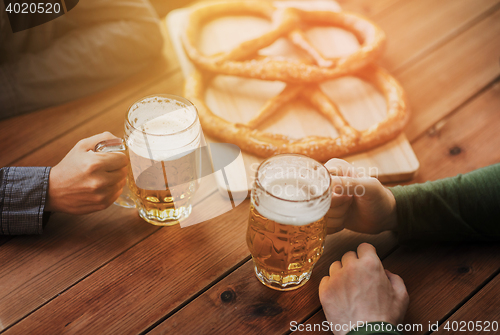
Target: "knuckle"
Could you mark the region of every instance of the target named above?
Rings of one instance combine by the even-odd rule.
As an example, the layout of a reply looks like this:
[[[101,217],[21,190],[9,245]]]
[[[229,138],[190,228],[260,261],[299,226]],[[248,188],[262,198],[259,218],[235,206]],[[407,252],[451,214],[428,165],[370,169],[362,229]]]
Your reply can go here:
[[[89,187],[93,192],[98,191],[105,186],[102,180],[95,178],[89,182]],[[101,195],[96,195],[99,196]]]
[[[96,159],[88,159],[84,164],[84,171],[87,173],[93,173],[99,170],[100,166],[99,161]]]
[[[94,197],[94,202],[99,205],[100,204],[104,204],[106,202],[106,198],[107,198],[105,194],[96,194]]]
[[[376,248],[371,244],[366,242],[364,242],[360,244],[358,248],[361,247],[361,248],[365,248],[369,249],[374,252],[376,252]]]
[[[331,273],[338,267],[340,262],[338,261],[333,262],[330,266],[330,273]]]
[[[372,257],[363,257],[361,261],[363,262],[363,265],[370,269],[376,269],[380,267],[381,265],[381,264],[380,260],[376,257],[370,256]]]

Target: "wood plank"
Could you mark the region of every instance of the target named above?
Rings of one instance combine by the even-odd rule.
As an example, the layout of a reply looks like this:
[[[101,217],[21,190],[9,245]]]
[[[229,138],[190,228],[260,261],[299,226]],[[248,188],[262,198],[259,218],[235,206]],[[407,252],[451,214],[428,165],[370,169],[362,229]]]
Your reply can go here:
[[[2,286],[0,293],[0,331],[11,325],[73,285],[78,282],[109,261],[160,228],[146,223],[135,214],[135,209],[124,209],[113,206],[107,210],[84,216],[75,216],[60,214],[53,215],[41,236],[29,236],[13,238],[0,247],[0,279]]]
[[[145,69],[114,86],[92,95],[57,106],[1,121],[0,122],[0,140],[3,144],[0,148],[0,166],[12,165],[14,161],[32,152],[56,138],[66,133],[80,124],[88,121],[115,105],[124,101],[127,97],[132,96],[142,89],[151,85],[159,80],[166,74],[176,70],[178,65],[163,24],[161,25],[165,39],[162,56],[156,61]]]
[[[409,103],[413,111],[412,116],[405,132],[410,141],[414,140],[439,120],[461,105],[500,75],[500,69],[498,65],[498,56],[500,52],[500,44],[497,40],[500,33],[500,11],[497,11],[479,23],[414,64],[396,76],[400,81],[407,92]]]
[[[93,334],[136,334],[145,330],[197,293],[229,272],[249,255],[245,242],[246,223],[248,216],[248,200],[241,207],[245,210],[234,210],[210,221],[183,229],[178,226],[166,227],[157,231],[66,291],[7,330],[4,334],[22,334],[29,333],[36,329],[38,333],[55,334],[63,332]],[[117,232],[109,238],[121,240],[122,232]],[[100,219],[101,225],[107,224]]]
[[[438,179],[472,171],[479,168],[500,162],[500,135],[498,131],[500,124],[500,119],[497,112],[500,108],[500,82],[496,81],[489,89],[455,113],[439,123],[433,130],[415,142],[413,147],[421,163],[419,174],[411,183]],[[438,308],[442,304],[435,304],[435,306],[424,306],[429,309],[428,313],[438,319],[442,318],[447,314],[439,314]],[[307,321],[308,324],[320,324],[325,318],[323,311],[319,311],[312,318]],[[411,299],[411,308],[417,311],[424,309],[419,304],[424,302]],[[490,257],[486,254],[479,254],[478,258]],[[462,295],[457,297],[456,304],[460,302]],[[447,262],[443,260],[443,267]],[[488,277],[485,273],[483,279]],[[422,293],[413,293],[418,295]]]
[[[400,248],[383,260],[384,267],[401,276],[405,282],[410,296],[410,304],[403,324],[422,325],[422,329],[406,330],[404,334],[423,334],[428,332],[430,325],[440,321],[455,309],[457,305],[461,304],[463,299],[474,293],[477,287],[481,285],[500,269],[500,244],[471,244],[458,247],[454,245],[450,246],[423,246],[411,248]],[[304,323],[313,329],[313,324],[320,324],[326,320],[322,309]],[[481,309],[476,309],[474,314],[480,319],[486,320],[491,314],[483,314]],[[320,334],[320,331],[312,331],[307,334]],[[466,316],[463,320],[470,320]]]
[[[498,79],[495,84],[455,113],[439,121],[430,131],[413,143],[413,147],[422,165],[421,170],[413,182],[423,182],[442,178],[460,173],[466,173],[479,168],[500,162],[500,132],[500,119],[499,115],[500,105],[500,82]]]
[[[395,237],[391,232],[375,236],[370,236],[344,231],[327,238],[323,255],[316,266],[309,282],[298,290],[287,292],[281,292],[270,289],[261,284],[255,276],[252,260],[250,260],[201,295],[189,304],[156,327],[150,334],[168,334],[172,333],[181,334],[206,334],[215,331],[226,334],[273,334],[286,333],[290,328],[290,321],[295,320],[300,322],[311,315],[319,307],[318,287],[322,277],[326,275],[332,262],[339,259],[347,250],[355,250],[361,242],[368,241],[377,247],[379,255],[383,256],[387,255],[395,244]],[[187,320],[196,320],[196,322],[187,322]]]
[[[374,17],[375,22],[387,33],[387,46],[380,64],[392,71],[399,71],[408,64],[420,58],[468,28],[479,19],[483,18],[484,13],[489,13],[494,6],[498,7],[499,0],[443,0],[439,1],[429,0],[410,0],[403,1]]]
[[[500,244],[477,243],[460,246],[455,245],[451,247],[437,246],[425,246],[412,249],[405,249],[401,248],[384,260],[384,266],[394,273],[398,273],[405,281],[411,300],[404,322],[411,324],[423,324],[423,331],[408,331],[407,334],[424,334],[428,329],[428,322],[434,323],[450,313],[467,297],[475,292],[476,288],[487,280],[500,269]]]
[[[467,334],[483,334],[487,331],[481,331],[477,325],[479,324],[484,328],[485,320],[490,322],[497,321],[497,328],[493,328],[490,325],[488,333],[494,333],[495,329],[499,330],[498,325],[500,318],[500,275],[495,275],[497,276],[476,294],[456,312],[439,327],[439,331],[432,334],[464,334],[464,331],[453,331],[454,326],[452,322],[456,322],[459,330],[462,326],[461,322],[467,322],[471,321],[475,323],[475,328],[471,324],[469,329],[466,325],[465,329]],[[451,327],[451,331],[444,329],[448,321],[451,323],[447,324]]]

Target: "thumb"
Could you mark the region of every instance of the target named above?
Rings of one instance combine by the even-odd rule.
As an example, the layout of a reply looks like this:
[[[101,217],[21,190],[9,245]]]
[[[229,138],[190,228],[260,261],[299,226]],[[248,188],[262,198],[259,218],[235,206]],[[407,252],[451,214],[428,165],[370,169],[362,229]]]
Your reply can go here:
[[[334,158],[329,160],[329,161],[325,163],[325,167],[329,170],[330,174],[334,176],[341,176],[358,177],[355,166],[351,164],[344,160],[336,158]]]
[[[371,178],[361,178],[343,177],[336,176],[332,177],[332,181],[333,187],[332,187],[334,195],[338,197],[344,197],[361,196],[365,194],[366,188],[365,184],[368,183]]]
[[[107,131],[104,132],[84,139],[83,139],[78,142],[76,146],[79,149],[84,151],[88,151],[92,150],[93,151],[97,143],[101,142],[101,141],[113,139],[118,138],[111,133]]]

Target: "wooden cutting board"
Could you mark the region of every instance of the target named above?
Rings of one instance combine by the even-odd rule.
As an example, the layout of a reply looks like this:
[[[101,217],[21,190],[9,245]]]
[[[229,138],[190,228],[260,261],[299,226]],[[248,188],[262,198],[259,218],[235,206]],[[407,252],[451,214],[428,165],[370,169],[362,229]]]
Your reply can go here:
[[[226,76],[217,76],[207,90],[206,101],[214,113],[231,122],[246,123],[254,115],[267,100],[276,95],[284,88],[285,83]],[[339,107],[347,121],[355,128],[362,130],[385,118],[386,106],[384,98],[370,85],[354,77],[346,77],[322,83],[322,89]],[[411,179],[419,168],[419,163],[405,135],[401,134],[398,138],[372,150],[342,158],[353,164],[363,173],[376,177],[383,182],[393,182]],[[208,23],[202,30],[199,47],[202,52],[209,54],[230,50],[243,41],[260,35],[271,26],[270,22],[262,18],[242,16],[230,16],[217,19]],[[298,138],[310,135],[337,137],[337,131],[325,118],[305,103],[298,101],[290,104],[263,124],[259,129]],[[320,27],[307,30],[308,39],[327,57],[339,56],[351,53],[359,47],[359,43],[351,33],[335,28]],[[229,181],[224,188],[231,190],[233,194],[246,195],[251,187],[257,167],[263,159],[244,152],[235,163],[225,170],[226,176]],[[167,27],[184,75],[186,78],[193,68],[183,49],[180,36],[186,24],[189,8],[174,10],[167,17]],[[285,39],[281,39],[272,45],[260,51],[261,54],[282,56],[290,58],[300,58],[304,56],[298,49]],[[339,11],[340,7],[334,1],[275,1],[276,6],[296,6],[308,9],[318,8]],[[209,142],[214,140],[207,138]]]

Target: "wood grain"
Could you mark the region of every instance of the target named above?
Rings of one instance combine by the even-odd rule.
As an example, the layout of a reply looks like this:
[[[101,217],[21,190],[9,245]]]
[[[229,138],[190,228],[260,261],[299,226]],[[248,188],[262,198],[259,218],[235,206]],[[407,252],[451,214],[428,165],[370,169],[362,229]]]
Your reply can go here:
[[[439,120],[461,105],[500,75],[500,68],[498,64],[498,56],[500,52],[500,45],[497,41],[500,34],[500,11],[497,11],[487,18],[434,51],[397,75],[406,91],[413,113],[405,132],[410,142],[419,136]]]
[[[1,324],[0,331],[8,327],[90,274],[114,258],[158,229],[139,218],[134,209],[127,210],[113,206],[106,210],[89,215],[77,217],[69,215],[54,214],[41,236],[15,237],[0,247],[0,281],[2,285],[0,292],[0,316]]]
[[[413,182],[424,182],[471,171],[486,166],[500,162],[500,136],[498,130],[500,126],[499,112],[500,108],[500,83],[498,79],[489,89],[451,115],[441,120],[432,127],[430,131],[413,143],[413,147],[422,164],[420,172]]]
[[[389,253],[395,244],[395,237],[390,233],[386,233],[376,236],[371,236],[344,231],[327,238],[323,255],[313,271],[310,281],[300,289],[288,292],[281,292],[270,289],[261,284],[254,275],[253,261],[249,261],[205,292],[187,306],[170,317],[153,330],[150,334],[205,334],[212,333],[216,330],[226,334],[273,334],[286,333],[290,328],[290,321],[295,320],[300,322],[309,317],[319,307],[318,286],[323,276],[327,275],[331,262],[340,259],[343,254],[349,250],[355,250],[360,243],[368,241],[377,247],[379,255],[383,257]],[[196,322],[185,322],[185,320],[196,320]]]
[[[427,330],[428,322],[434,323],[441,320],[455,309],[467,297],[475,292],[476,288],[486,281],[500,269],[500,247],[498,243],[471,244],[465,245],[460,246],[455,245],[451,247],[437,246],[424,246],[411,249],[399,249],[384,260],[384,266],[392,272],[397,273],[403,278],[407,287],[411,300],[404,322],[411,324],[424,324],[423,331],[405,332],[409,334],[424,334]]]
[[[476,323],[476,325],[480,323],[484,328],[485,320],[491,322],[496,321],[498,326],[500,318],[500,275],[496,275],[493,279],[448,319],[439,327],[439,331],[432,333],[437,335],[444,334],[464,334],[464,331],[453,331],[445,330],[446,322],[450,322],[449,326],[453,328],[453,322],[458,322],[458,330],[463,326],[459,323],[472,321]],[[470,326],[468,329],[466,325],[465,329],[467,334],[476,334],[495,333],[494,329],[500,329],[489,327],[490,331],[481,331],[479,327]]]
[[[209,285],[223,276],[248,256],[248,250],[245,243],[246,222],[248,217],[248,201],[241,206],[244,210],[234,210],[215,219],[183,229],[178,226],[166,227],[159,230],[115,258],[110,262],[57,297],[6,331],[5,334],[24,334],[36,328],[40,334],[76,333],[135,334],[143,331]],[[109,237],[119,239],[122,233],[118,232]]]
[[[445,43],[468,28],[479,19],[483,18],[484,14],[490,12],[492,8],[498,5],[498,0],[443,0],[439,1],[429,0],[411,0],[402,1],[374,18],[387,35],[387,46],[381,61],[382,65],[392,71],[398,71]]]

